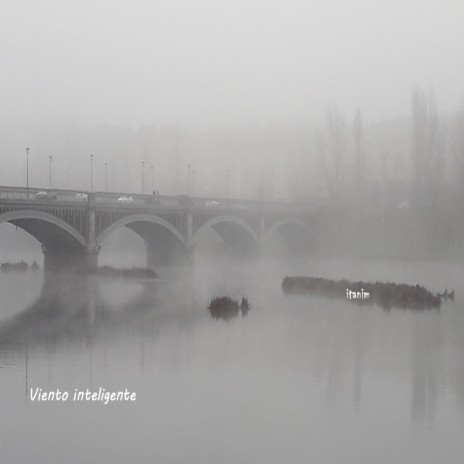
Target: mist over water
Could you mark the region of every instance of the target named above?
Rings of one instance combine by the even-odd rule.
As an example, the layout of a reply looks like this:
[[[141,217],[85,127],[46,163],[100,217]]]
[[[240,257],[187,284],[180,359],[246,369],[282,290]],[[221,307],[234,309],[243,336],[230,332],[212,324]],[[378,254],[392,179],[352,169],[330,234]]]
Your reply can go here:
[[[2,0],[0,20],[0,262],[37,262],[38,272],[0,272],[0,464],[120,464],[132,463],[273,464],[462,464],[464,460],[464,287],[462,269],[464,254],[464,69],[462,57],[464,3],[456,0],[374,0],[236,0],[232,3],[207,0],[60,1]],[[283,295],[282,279],[294,275],[339,279],[419,284],[444,296],[440,310],[385,309],[344,300]],[[30,390],[40,392],[131,391],[137,401],[111,402],[35,401]],[[252,310],[227,321],[213,319],[207,308],[214,297],[248,298]],[[96,266],[154,268],[156,279],[112,278],[97,275]],[[70,274],[71,267],[90,270],[89,274]],[[446,297],[455,290],[455,302]]]
[[[137,455],[137,462],[309,462],[363,462],[458,463],[464,452],[461,436],[464,428],[463,363],[463,286],[453,264],[426,262],[405,265],[384,261],[356,262],[308,259],[241,263],[199,256],[194,267],[177,269],[176,278],[141,281],[114,280],[49,274],[0,275],[1,295],[7,294],[7,288],[22,287],[18,298],[2,300],[0,327],[0,375],[2,419],[0,427],[0,457],[7,463],[64,462],[124,462]],[[457,302],[442,305],[440,311],[420,312],[357,306],[345,301],[283,296],[280,286],[283,276],[296,274],[396,280],[456,288]],[[36,403],[26,397],[26,385],[47,390],[128,389],[137,393],[136,402],[108,404],[60,402]],[[248,316],[228,321],[212,321],[206,308],[212,296],[226,294],[236,298],[246,294],[253,306]]]

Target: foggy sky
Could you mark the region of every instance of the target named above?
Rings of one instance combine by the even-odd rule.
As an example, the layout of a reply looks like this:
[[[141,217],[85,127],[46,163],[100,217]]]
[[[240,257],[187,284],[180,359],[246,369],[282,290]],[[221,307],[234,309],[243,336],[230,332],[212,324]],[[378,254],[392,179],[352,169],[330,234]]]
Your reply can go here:
[[[0,6],[1,111],[0,122],[53,124],[67,121],[92,124],[104,122],[135,125],[172,122],[192,126],[306,121],[324,118],[327,106],[336,104],[341,111],[351,115],[359,105],[366,120],[410,115],[411,92],[414,87],[434,88],[441,111],[456,111],[464,95],[464,62],[461,55],[464,38],[464,1],[386,1],[351,0],[347,1],[247,0],[224,1],[214,0],[110,0],[2,0]]]

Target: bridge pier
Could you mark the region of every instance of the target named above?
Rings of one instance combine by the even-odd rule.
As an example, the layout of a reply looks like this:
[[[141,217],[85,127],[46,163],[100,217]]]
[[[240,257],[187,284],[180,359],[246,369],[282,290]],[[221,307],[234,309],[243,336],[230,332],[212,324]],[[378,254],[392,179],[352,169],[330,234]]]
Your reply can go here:
[[[86,271],[90,271],[94,270],[98,268],[98,257],[100,249],[99,247],[95,247],[94,249],[90,249],[86,250],[85,257],[85,269]]]
[[[96,237],[96,222],[95,199],[95,193],[90,193],[88,197],[87,222],[87,235],[86,239],[85,262],[86,270],[95,270],[98,266],[98,255],[100,248],[97,244]]]
[[[195,249],[196,245],[193,241],[193,217],[192,212],[190,209],[187,213],[186,236],[186,256],[187,264],[193,265],[194,261]]]

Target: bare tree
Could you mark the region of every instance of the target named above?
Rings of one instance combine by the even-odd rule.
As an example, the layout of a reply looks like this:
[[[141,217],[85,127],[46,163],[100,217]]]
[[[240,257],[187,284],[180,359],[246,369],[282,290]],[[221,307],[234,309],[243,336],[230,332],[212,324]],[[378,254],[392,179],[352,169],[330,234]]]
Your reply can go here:
[[[354,140],[355,162],[355,173],[354,178],[358,195],[356,199],[358,206],[364,198],[365,190],[365,164],[363,140],[363,134],[362,115],[360,110],[358,107],[353,120],[353,134]]]
[[[464,102],[457,116],[456,127],[453,146],[455,170],[458,200],[462,199],[464,196]],[[462,202],[458,201],[458,203],[462,208]]]
[[[427,96],[422,90],[416,90],[413,94],[412,102],[413,120],[413,145],[412,150],[413,174],[413,198],[415,205],[421,208],[427,208],[436,207],[439,201],[440,189],[442,185],[444,170],[444,136],[443,127],[440,122],[437,110],[437,106],[433,90]]]
[[[335,106],[327,110],[327,139],[320,134],[317,134],[317,142],[318,148],[322,156],[329,193],[334,204],[338,205],[341,203],[345,177],[345,162],[344,158],[345,148],[345,119]]]

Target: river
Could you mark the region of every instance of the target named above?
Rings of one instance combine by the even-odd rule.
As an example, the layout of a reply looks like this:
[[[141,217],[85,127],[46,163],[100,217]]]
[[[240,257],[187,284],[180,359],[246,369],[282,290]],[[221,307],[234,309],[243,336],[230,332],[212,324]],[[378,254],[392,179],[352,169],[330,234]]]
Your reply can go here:
[[[128,281],[38,273],[1,273],[0,281],[0,462],[5,464],[118,463],[334,463],[450,463],[462,464],[464,457],[464,289],[461,263],[309,260],[247,264],[220,261],[213,264],[200,258],[193,269],[178,272],[161,272],[157,281]],[[340,278],[420,283],[434,291],[456,290],[456,301],[444,303],[441,309],[421,312],[356,305],[347,301],[283,296],[280,286],[284,276],[296,274]],[[39,387],[44,391],[100,390],[136,392],[136,400],[105,403],[99,401],[32,401],[30,391]],[[227,294],[234,297],[247,296],[253,307],[247,316],[228,321],[212,320],[206,309],[212,296]]]

